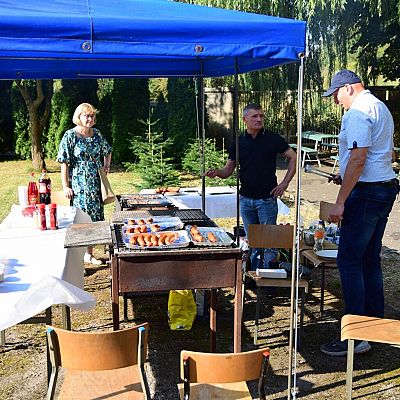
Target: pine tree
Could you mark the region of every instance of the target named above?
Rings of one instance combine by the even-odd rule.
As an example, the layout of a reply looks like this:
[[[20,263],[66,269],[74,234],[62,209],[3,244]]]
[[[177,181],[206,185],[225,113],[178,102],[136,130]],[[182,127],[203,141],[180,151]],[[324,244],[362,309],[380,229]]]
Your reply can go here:
[[[174,168],[171,158],[164,155],[172,143],[171,139],[163,140],[163,132],[152,132],[152,127],[160,121],[158,120],[151,122],[150,116],[146,121],[139,120],[140,123],[147,125],[148,128],[145,142],[143,139],[135,138],[130,147],[138,161],[136,164],[128,163],[124,163],[128,170],[133,170],[138,173],[142,181],[141,188],[153,188],[177,185],[179,181],[179,174]]]

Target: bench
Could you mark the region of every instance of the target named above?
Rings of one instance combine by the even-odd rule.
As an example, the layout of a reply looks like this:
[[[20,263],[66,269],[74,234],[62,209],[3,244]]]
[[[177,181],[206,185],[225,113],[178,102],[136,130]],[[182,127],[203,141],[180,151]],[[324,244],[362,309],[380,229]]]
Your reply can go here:
[[[321,164],[318,155],[318,151],[309,147],[301,146],[302,156],[302,168],[304,168],[306,157],[308,161],[313,162],[317,162],[319,167],[321,167]],[[297,144],[290,144],[290,145],[293,149],[297,149]]]
[[[354,353],[354,340],[369,341],[396,345],[400,345],[400,320],[387,319],[374,317],[370,317],[355,315],[346,315],[342,317],[341,324],[341,340],[348,340],[347,363],[346,390],[346,399],[351,400],[352,398],[352,382]]]

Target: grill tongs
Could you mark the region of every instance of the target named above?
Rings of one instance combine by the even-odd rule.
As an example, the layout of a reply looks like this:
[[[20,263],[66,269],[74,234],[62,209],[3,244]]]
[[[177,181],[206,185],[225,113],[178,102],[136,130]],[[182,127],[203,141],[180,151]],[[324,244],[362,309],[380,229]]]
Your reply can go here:
[[[328,178],[329,181],[332,181],[337,184],[341,184],[342,180],[340,176],[339,178],[337,175],[320,170],[314,167],[310,164],[306,164],[304,170],[307,173],[313,173],[323,177]]]

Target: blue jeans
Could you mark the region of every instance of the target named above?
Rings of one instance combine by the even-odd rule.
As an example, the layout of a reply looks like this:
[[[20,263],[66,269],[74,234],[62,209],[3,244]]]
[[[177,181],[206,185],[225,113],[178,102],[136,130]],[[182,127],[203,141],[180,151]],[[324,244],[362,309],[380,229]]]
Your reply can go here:
[[[361,186],[357,184],[346,201],[341,227],[337,263],[339,269],[345,305],[345,313],[375,317],[384,317],[384,296],[380,254],[382,245],[382,240],[389,214],[392,208],[397,192],[397,180],[392,186],[385,186],[369,185]]]
[[[240,212],[243,222],[246,235],[248,235],[248,228],[249,224],[276,224],[278,209],[276,198],[254,199],[242,196],[240,196]],[[251,266],[251,270],[255,270],[258,268],[269,268],[269,262],[277,258],[277,250],[273,249],[264,249],[263,253],[263,264],[261,259],[262,249],[253,249],[250,258]]]

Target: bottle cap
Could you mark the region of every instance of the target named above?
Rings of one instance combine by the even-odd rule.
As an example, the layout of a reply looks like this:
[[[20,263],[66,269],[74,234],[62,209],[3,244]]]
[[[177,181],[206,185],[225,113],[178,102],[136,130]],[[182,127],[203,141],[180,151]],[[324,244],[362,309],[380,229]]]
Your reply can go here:
[[[46,206],[44,203],[40,203],[39,205],[38,203],[38,207],[41,209],[45,209],[45,205]]]
[[[55,203],[51,203],[50,206],[50,208],[57,208],[57,204]]]

